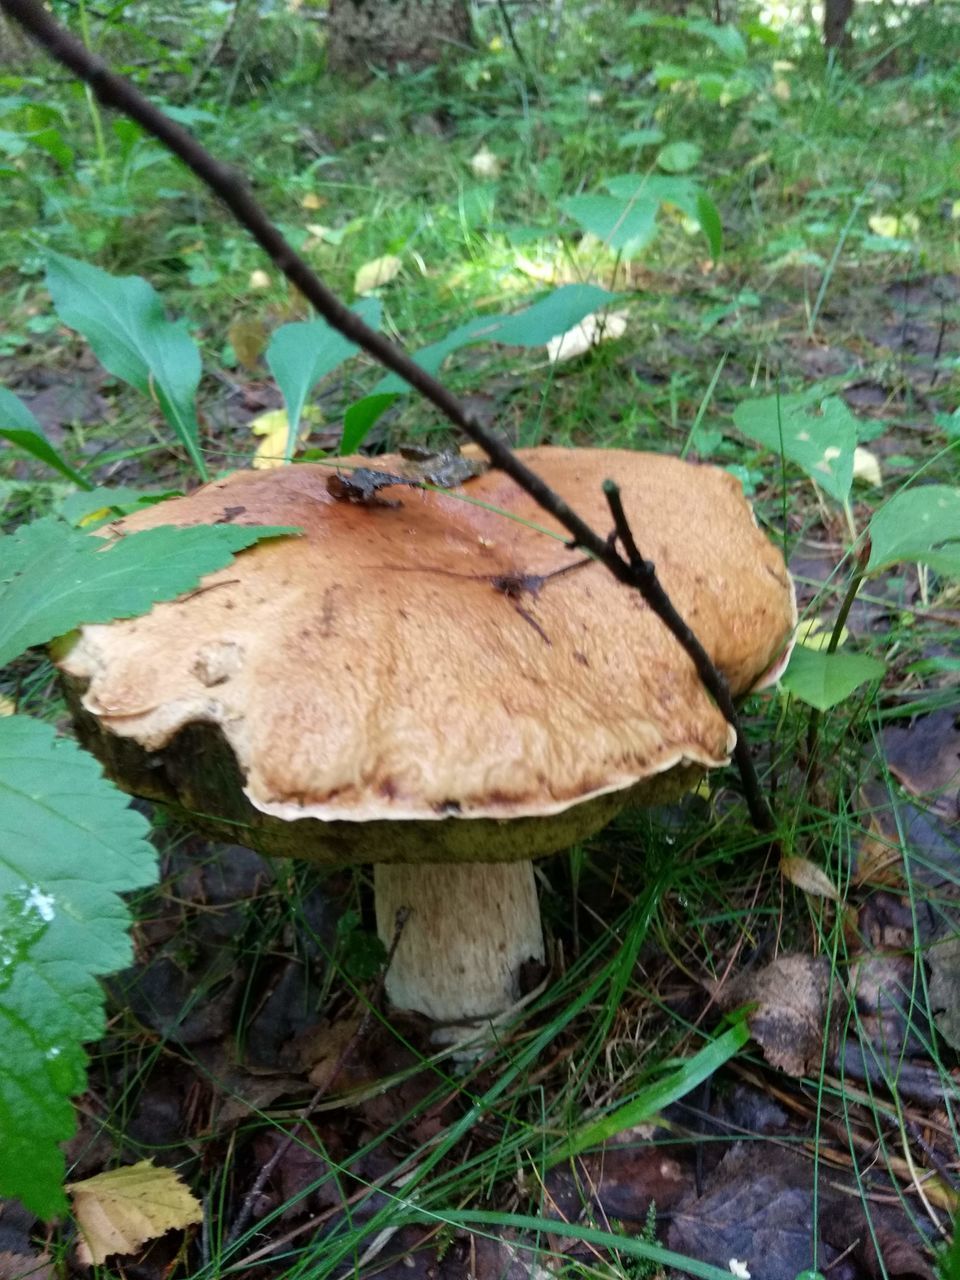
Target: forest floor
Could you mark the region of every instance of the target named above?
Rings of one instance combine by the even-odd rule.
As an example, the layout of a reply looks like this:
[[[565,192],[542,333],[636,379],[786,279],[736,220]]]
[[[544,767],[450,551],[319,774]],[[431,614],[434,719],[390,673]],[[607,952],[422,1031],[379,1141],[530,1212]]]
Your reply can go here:
[[[219,1276],[491,1279],[751,1275],[758,1280],[960,1277],[960,1251],[945,1253],[960,1200],[960,692],[957,577],[908,560],[868,579],[847,618],[849,652],[877,657],[885,672],[824,712],[811,735],[811,707],[780,690],[749,699],[744,722],[777,822],[774,844],[751,829],[732,768],[675,806],[627,813],[596,837],[539,869],[552,973],[483,1059],[466,1067],[432,1047],[426,1021],[385,1007],[367,877],[331,874],[208,842],[155,814],[162,883],[134,899],[136,964],[109,981],[110,1017],[68,1151],[72,1182],[145,1157],[177,1168],[203,1204],[204,1223],[92,1271],[105,1280],[212,1280]],[[94,41],[251,179],[260,201],[334,288],[351,301],[363,266],[394,257],[378,295],[386,331],[416,350],[484,312],[515,312],[558,285],[596,283],[617,293],[626,328],[574,359],[550,360],[545,347],[470,346],[452,354],[442,374],[477,415],[511,441],[665,450],[731,468],[790,561],[804,622],[829,635],[852,573],[851,546],[884,502],[909,483],[960,483],[960,26],[929,10],[863,5],[846,64],[831,64],[799,21],[779,30],[743,12],[736,39],[700,17],[654,18],[612,6],[510,10],[521,63],[497,8],[484,9],[477,53],[443,69],[347,88],[325,80],[315,19],[276,13],[233,35],[220,60],[194,83],[224,18],[200,3],[191,30],[164,24],[164,5],[151,0],[140,28],[96,22]],[[22,398],[61,453],[98,484],[181,491],[195,483],[187,457],[154,407],[107,371],[55,314],[42,279],[47,248],[149,280],[202,346],[201,441],[210,472],[251,462],[263,416],[283,403],[263,361],[270,332],[307,312],[254,246],[152,141],[105,116],[41,62],[0,76],[7,171],[0,194],[1,382]],[[847,406],[860,448],[850,501],[838,502],[732,421],[743,404],[803,394]],[[696,222],[667,204],[645,245],[591,232],[608,178],[657,170],[695,179],[718,208],[725,247],[716,254]],[[0,1276],[80,1274],[68,1224],[45,1230],[9,1205],[0,1216]],[[320,383],[301,459],[337,449],[347,408],[369,393],[381,374],[358,357]],[[0,507],[5,528],[62,503],[68,487],[3,447]],[[35,652],[0,674],[0,693],[69,729],[48,660]],[[363,448],[451,438],[433,410],[404,395],[375,420]],[[684,1073],[740,1007],[750,1005],[751,1044],[703,1082]],[[630,1104],[603,1147],[562,1160],[570,1135]]]

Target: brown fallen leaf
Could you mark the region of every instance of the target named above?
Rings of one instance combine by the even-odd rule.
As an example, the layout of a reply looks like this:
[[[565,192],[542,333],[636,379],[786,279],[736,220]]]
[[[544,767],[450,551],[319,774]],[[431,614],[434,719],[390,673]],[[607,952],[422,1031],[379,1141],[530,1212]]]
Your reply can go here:
[[[827,958],[787,954],[755,972],[744,973],[725,985],[718,993],[719,1002],[725,1010],[753,1002],[757,1006],[748,1019],[751,1033],[768,1062],[792,1075],[801,1076],[818,1070],[822,1059],[824,1044],[823,1038],[831,999],[831,971]]]
[[[839,894],[835,885],[824,871],[808,859],[798,856],[783,855],[780,862],[781,873],[788,881],[806,893],[835,901],[839,901]]]
[[[940,816],[955,821],[960,815],[960,718],[954,710],[944,710],[918,719],[905,727],[887,727],[883,734],[883,746],[891,773],[911,795],[924,798],[932,810]]]
[[[45,1254],[40,1255],[32,1254],[28,1255],[6,1251],[0,1251],[0,1280],[55,1280],[55,1273],[50,1257]]]
[[[100,1264],[111,1254],[130,1254],[136,1252],[144,1242],[164,1234],[169,1230],[186,1227],[202,1221],[203,1207],[173,1170],[155,1166],[149,1161],[142,1162],[112,1170],[66,1187],[73,1200],[74,1212],[83,1238],[78,1246],[78,1257],[83,1265]]]

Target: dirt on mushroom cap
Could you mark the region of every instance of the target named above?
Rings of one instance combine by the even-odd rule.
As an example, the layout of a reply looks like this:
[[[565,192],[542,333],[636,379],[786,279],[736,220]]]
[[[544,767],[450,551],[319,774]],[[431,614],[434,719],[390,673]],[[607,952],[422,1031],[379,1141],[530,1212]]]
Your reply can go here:
[[[130,518],[120,530],[223,520],[300,526],[303,537],[257,546],[181,601],[159,605],[145,618],[86,628],[61,666],[86,686],[83,703],[106,730],[161,755],[186,725],[215,725],[231,747],[253,806],[280,819],[373,820],[501,819],[555,814],[593,798],[626,789],[685,762],[707,767],[726,761],[731,745],[729,728],[704,691],[688,658],[636,592],[617,584],[603,567],[592,562],[550,578],[583,557],[530,525],[560,530],[504,475],[490,471],[454,491],[380,487],[369,501],[338,500],[328,489],[329,466],[308,464],[267,472],[241,472]],[[617,480],[641,550],[654,561],[663,584],[736,692],[748,690],[785,644],[793,623],[793,591],[780,554],[757,527],[737,481],[722,471],[647,453],[542,447],[519,454],[597,528],[610,524],[600,485],[607,476]],[[380,457],[377,471],[402,471],[401,459]],[[370,460],[344,459],[344,469]]]

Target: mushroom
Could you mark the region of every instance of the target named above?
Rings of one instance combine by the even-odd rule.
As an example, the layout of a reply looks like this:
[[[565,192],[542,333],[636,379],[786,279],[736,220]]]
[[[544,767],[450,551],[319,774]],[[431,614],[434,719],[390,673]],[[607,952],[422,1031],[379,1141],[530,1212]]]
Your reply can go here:
[[[302,537],[259,544],[189,594],[133,620],[84,627],[60,663],[83,737],[123,789],[171,805],[208,834],[328,866],[373,862],[378,930],[388,945],[395,936],[398,909],[407,908],[386,982],[391,1001],[441,1022],[488,1019],[518,1000],[524,962],[545,956],[531,860],[590,836],[630,802],[657,803],[728,760],[734,734],[705,691],[687,655],[638,594],[568,546],[561,531],[507,476],[491,470],[450,491],[341,482],[366,459],[343,459],[337,484],[324,463],[238,473],[121,521],[119,531],[221,521],[300,526]],[[638,540],[670,595],[736,693],[749,691],[785,650],[796,618],[792,586],[780,554],[759,529],[737,481],[723,470],[636,452],[544,447],[519,451],[522,458],[597,527],[610,523],[600,483],[615,477]],[[377,475],[403,473],[405,461],[390,456],[376,459]]]

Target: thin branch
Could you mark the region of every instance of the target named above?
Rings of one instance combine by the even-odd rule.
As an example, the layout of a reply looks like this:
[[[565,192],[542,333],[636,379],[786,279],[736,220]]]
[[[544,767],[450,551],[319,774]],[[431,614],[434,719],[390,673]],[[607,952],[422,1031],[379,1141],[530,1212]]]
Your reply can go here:
[[[726,678],[716,667],[694,633],[676,609],[658,578],[654,564],[643,557],[636,543],[623,507],[619,486],[613,480],[605,480],[603,490],[611,510],[618,539],[623,547],[631,567],[637,578],[637,587],[645,600],[682,646],[692,662],[701,681],[736,734],[734,757],[741,774],[745,798],[753,821],[758,830],[769,832],[773,825],[771,815],[763,794],[748,745],[742,732]]]
[[[761,830],[769,830],[771,824],[724,679],[672,605],[654,574],[620,555],[613,541],[597,533],[499,438],[484,428],[448,389],[388,338],[370,327],[325,285],[304,259],[299,256],[256,201],[242,176],[210,155],[188,131],[165,115],[129,82],[117,74],[49,15],[37,0],[0,0],[0,8],[14,19],[55,58],[87,83],[103,106],[123,112],[171,150],[221,200],[269,256],[277,268],[331,326],[409,384],[487,453],[492,465],[502,471],[571,534],[571,547],[580,547],[604,565],[620,583],[637,590],[688,653],[723,714],[737,732],[736,758],[753,820]]]

